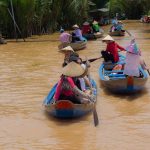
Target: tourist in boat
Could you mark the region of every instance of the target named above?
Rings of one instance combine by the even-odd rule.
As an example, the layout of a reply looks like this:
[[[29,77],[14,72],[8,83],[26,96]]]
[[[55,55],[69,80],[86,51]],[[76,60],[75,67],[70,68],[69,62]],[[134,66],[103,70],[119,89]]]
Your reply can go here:
[[[123,73],[129,76],[139,77],[140,75],[139,69],[139,65],[143,65],[143,63],[140,58],[141,54],[141,52],[139,48],[137,46],[135,42],[135,39],[133,39],[130,44],[126,49],[127,53],[126,51],[126,62],[125,64]],[[145,69],[147,69],[146,67]]]
[[[109,35],[107,35],[102,41],[106,43],[107,45],[106,50],[105,51],[101,51],[102,57],[104,58],[105,62],[111,61],[113,63],[117,63],[119,60],[119,58],[118,49],[122,50],[120,51],[125,51],[125,49],[116,43],[113,38]]]
[[[100,27],[97,21],[94,20],[92,24],[93,32],[95,33],[100,32]]]
[[[61,43],[71,43],[72,39],[72,38],[71,34],[68,33],[64,31],[65,30],[61,28],[60,30],[60,34],[61,33],[59,38]]]
[[[69,100],[73,102],[74,103],[86,103],[91,102],[88,100],[93,100],[93,95],[88,94],[80,90],[75,84],[73,78],[77,78],[83,75],[85,71],[85,69],[78,64],[74,62],[70,62],[67,66],[64,67],[62,73],[60,81],[58,83],[54,97],[55,102],[56,101],[61,100]]]
[[[71,55],[79,55],[76,53],[75,52],[72,48],[71,46],[66,46],[68,47],[63,48],[60,50],[58,51],[64,54],[65,56],[64,57],[64,61],[62,65],[63,67],[67,65],[69,63],[69,59]]]
[[[118,21],[118,22],[115,28],[115,31],[120,31],[124,32],[126,30],[123,30],[123,25],[122,21]]]
[[[83,63],[81,58],[79,56],[71,55],[69,59],[69,62],[73,62],[71,61],[78,63],[76,64],[80,64],[82,68],[83,67],[85,69],[84,76],[80,78],[77,78],[77,80],[74,80],[77,85],[78,85],[79,89],[80,89],[85,92],[89,92],[89,90],[86,90],[86,86],[89,86],[87,87],[92,88],[90,81],[88,77],[88,70],[90,66],[90,65],[86,63],[86,64]]]
[[[83,41],[86,39],[84,37],[83,39],[82,32],[77,24],[76,24],[74,25],[73,26],[74,31],[72,33],[72,42]]]
[[[84,22],[82,28],[82,32],[83,36],[85,34],[92,34],[93,32],[93,31],[91,27],[89,22]]]

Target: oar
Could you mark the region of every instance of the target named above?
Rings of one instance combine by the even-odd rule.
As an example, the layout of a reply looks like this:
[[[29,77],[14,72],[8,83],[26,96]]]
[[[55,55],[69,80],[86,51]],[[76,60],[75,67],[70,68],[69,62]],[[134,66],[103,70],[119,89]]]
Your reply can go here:
[[[102,56],[97,58],[88,59],[89,62],[93,62],[97,60],[102,58]],[[84,61],[82,62],[85,63],[88,61],[86,60]]]
[[[94,118],[94,124],[96,127],[99,123],[98,115],[97,115],[96,106],[94,101],[94,107],[93,107],[93,118]],[[88,77],[90,81],[90,74],[88,70]],[[88,64],[88,60],[86,60],[86,62]],[[92,89],[91,89],[92,90]],[[97,96],[97,95],[96,95]],[[96,97],[97,98],[97,97]]]
[[[127,35],[132,36],[132,35],[128,30],[124,30],[129,34]]]
[[[94,124],[96,127],[99,123],[99,121],[96,109],[96,106],[94,102],[93,112]]]

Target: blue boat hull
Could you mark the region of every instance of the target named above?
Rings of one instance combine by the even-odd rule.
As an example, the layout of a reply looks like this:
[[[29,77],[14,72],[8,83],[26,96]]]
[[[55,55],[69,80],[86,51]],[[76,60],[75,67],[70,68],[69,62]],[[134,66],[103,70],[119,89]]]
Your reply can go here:
[[[95,96],[95,100],[96,101],[85,104],[75,104],[68,100],[61,100],[55,103],[52,103],[53,96],[55,92],[56,88],[57,85],[54,86],[51,90],[47,97],[45,98],[44,103],[45,109],[49,114],[49,115],[59,118],[74,118],[83,116],[87,114],[92,111],[96,102],[97,91],[97,87],[95,82],[96,81],[92,80],[91,79],[92,87],[96,89],[95,90],[93,93]]]
[[[130,84],[132,85],[128,84],[129,80],[128,77],[123,74],[123,70],[119,75],[117,71],[116,72],[114,71],[109,71],[105,69],[105,65],[103,62],[99,68],[99,75],[101,82],[104,86],[104,87],[113,92],[122,93],[132,93],[143,90],[145,87],[145,85],[148,79],[148,75],[149,76],[147,71],[142,69],[142,67],[139,67],[139,71],[143,74],[143,77],[134,77],[132,82],[134,83]],[[118,63],[122,63],[125,59],[126,58],[122,55],[120,55],[120,62]]]

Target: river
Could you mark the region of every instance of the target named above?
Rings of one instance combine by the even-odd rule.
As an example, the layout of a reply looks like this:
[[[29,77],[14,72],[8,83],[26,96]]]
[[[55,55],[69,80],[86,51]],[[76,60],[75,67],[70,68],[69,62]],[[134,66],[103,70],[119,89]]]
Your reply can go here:
[[[57,120],[47,116],[44,111],[42,103],[51,88],[58,80],[61,74],[61,66],[64,56],[59,52],[57,47],[59,43],[58,39],[59,33],[52,34],[54,35],[35,36],[28,38],[25,43],[21,40],[18,42],[10,41],[5,45],[0,45],[0,125],[0,150],[149,150],[150,144],[150,81],[148,80],[145,91],[132,95],[121,95],[113,94],[105,90],[100,83],[98,73],[98,69],[102,61],[101,59],[91,63],[91,74],[97,83],[98,89],[98,98],[96,107],[99,119],[99,126],[94,128],[93,117],[92,113],[79,119],[64,121]],[[124,25],[129,32],[136,38],[136,41],[142,52],[142,56],[149,67],[150,65],[150,24],[144,24],[137,21],[126,21]],[[83,59],[88,58],[100,57],[100,51],[105,49],[106,45],[101,42],[101,38],[94,41],[88,41],[87,48],[84,50],[78,52]],[[124,37],[114,37],[117,43],[125,47],[129,44],[131,38],[127,33]],[[109,26],[103,27],[103,28],[107,34]]]

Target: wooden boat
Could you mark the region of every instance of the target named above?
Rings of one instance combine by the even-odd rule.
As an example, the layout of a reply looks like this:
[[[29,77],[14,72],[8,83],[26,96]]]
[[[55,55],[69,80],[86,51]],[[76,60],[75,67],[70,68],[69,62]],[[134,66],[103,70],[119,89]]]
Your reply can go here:
[[[96,39],[99,38],[103,37],[103,33],[101,32],[96,32],[98,33],[90,34],[84,34],[83,37],[84,37],[88,40]]]
[[[109,35],[112,36],[124,36],[125,35],[125,31],[112,31],[114,32],[109,32]]]
[[[60,49],[61,49],[67,46],[71,46],[73,49],[75,51],[84,49],[86,47],[87,41],[77,41],[79,42],[71,43],[62,43],[57,47]]]
[[[95,101],[90,102],[85,104],[75,104],[68,100],[59,100],[58,102],[54,103],[52,103],[53,98],[56,88],[57,84],[53,87],[44,101],[44,104],[46,112],[47,112],[52,116],[59,118],[73,118],[80,117],[84,115],[85,115],[93,110],[95,106],[97,93],[97,89],[96,84],[94,80],[91,80],[91,82],[93,89],[96,89],[92,91],[95,96]]]
[[[139,77],[133,77],[132,79],[123,74],[123,70],[112,70],[112,69],[116,64],[108,63],[102,63],[99,69],[99,73],[100,79],[103,85],[109,90],[113,92],[122,93],[130,93],[140,91],[140,90],[144,89],[145,84],[148,79],[148,72],[145,70],[140,66],[139,69],[141,76]],[[125,63],[125,56],[121,55],[120,56],[120,60],[117,64],[123,64]]]
[[[94,35],[96,38],[100,38],[103,37],[103,32],[96,32],[98,33],[94,33]]]

